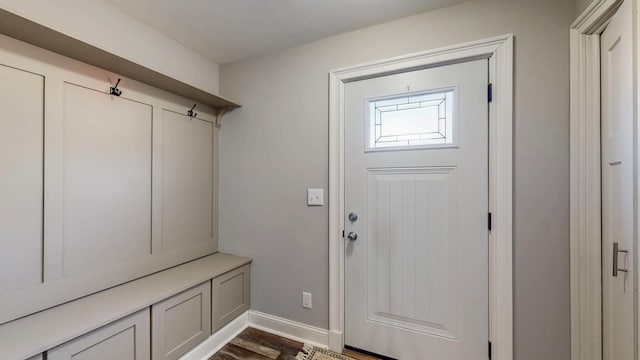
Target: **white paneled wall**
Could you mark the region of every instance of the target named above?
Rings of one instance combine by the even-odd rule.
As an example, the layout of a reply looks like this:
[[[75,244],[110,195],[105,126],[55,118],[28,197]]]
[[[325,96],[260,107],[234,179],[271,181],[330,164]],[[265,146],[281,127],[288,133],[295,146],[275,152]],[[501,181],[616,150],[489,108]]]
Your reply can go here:
[[[86,272],[94,268],[108,267],[121,262],[130,261],[151,255],[151,171],[152,151],[151,147],[152,115],[152,105],[113,96],[107,96],[101,92],[74,84],[64,83],[63,145],[63,156],[61,160],[63,171],[63,208],[63,248],[61,262],[64,277]]]
[[[6,66],[0,64],[0,122],[0,293],[15,291],[27,287],[38,285],[42,279],[42,235],[43,225],[42,221],[43,171],[43,108],[44,76]]]
[[[163,108],[162,115],[163,140],[162,193],[163,210],[162,215],[162,233],[161,250],[168,250],[190,244],[196,244],[214,237],[212,230],[213,164],[212,141],[214,137],[215,125],[209,122],[197,119],[193,119],[186,116]]]
[[[119,87],[123,92],[121,97],[109,95],[109,89],[120,76],[6,37],[0,36],[0,210],[0,304],[0,324],[212,253],[217,251],[217,131],[213,108],[198,103],[198,117],[187,117],[187,111],[194,102],[123,77]]]

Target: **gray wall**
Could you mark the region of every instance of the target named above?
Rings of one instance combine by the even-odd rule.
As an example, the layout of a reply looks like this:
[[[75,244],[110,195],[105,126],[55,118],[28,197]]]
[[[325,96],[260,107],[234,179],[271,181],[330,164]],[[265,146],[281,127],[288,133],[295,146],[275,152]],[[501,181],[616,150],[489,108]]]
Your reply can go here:
[[[424,50],[509,33],[515,34],[515,219],[515,351],[517,360],[567,360],[570,356],[569,238],[569,26],[575,16],[575,0],[475,0],[381,25],[333,37],[245,61],[221,66],[221,92],[241,102],[244,107],[227,115],[221,131],[220,250],[254,257],[252,288],[252,309],[323,328],[328,328],[328,207],[310,208],[306,206],[306,187],[328,187],[328,72],[333,69]],[[314,296],[313,310],[301,308],[301,291],[311,291]]]

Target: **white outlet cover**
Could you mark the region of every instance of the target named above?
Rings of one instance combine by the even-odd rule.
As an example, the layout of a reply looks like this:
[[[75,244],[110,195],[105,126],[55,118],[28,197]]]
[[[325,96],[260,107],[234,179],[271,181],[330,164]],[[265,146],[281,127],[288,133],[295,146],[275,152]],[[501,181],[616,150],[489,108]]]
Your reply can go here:
[[[307,192],[307,205],[310,206],[323,206],[324,204],[324,190],[322,189],[308,189]]]
[[[307,292],[303,292],[303,308],[310,309],[312,308],[312,294]]]

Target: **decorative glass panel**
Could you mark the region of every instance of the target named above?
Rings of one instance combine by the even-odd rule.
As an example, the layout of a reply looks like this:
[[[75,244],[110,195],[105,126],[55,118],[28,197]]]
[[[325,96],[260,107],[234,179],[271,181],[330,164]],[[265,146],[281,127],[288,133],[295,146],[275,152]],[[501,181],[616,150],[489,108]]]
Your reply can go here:
[[[418,147],[434,145],[454,144],[453,123],[453,100],[454,90],[450,89],[445,91],[417,94],[406,96],[372,100],[369,101],[370,112],[369,117],[369,149],[389,147]]]

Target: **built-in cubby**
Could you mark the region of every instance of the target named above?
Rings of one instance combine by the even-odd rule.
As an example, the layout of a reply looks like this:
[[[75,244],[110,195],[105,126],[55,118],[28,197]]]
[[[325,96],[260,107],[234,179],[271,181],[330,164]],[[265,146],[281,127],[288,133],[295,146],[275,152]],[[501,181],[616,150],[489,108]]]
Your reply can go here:
[[[0,324],[217,252],[217,224],[218,132],[221,113],[236,105],[223,101],[219,107],[195,101],[114,73],[0,34],[0,171],[7,176],[0,177],[0,285]]]
[[[125,342],[132,344],[127,334],[131,328],[143,342],[141,346],[148,350],[133,357],[136,353],[126,352],[135,360],[177,359],[206,339],[220,328],[212,329],[211,324],[217,322],[212,313],[224,298],[243,305],[239,308],[235,305],[233,313],[227,313],[225,320],[230,321],[248,309],[250,302],[249,291],[238,292],[234,286],[220,289],[212,296],[212,285],[237,278],[238,273],[245,282],[242,286],[248,288],[251,258],[216,253],[64,304],[0,325],[0,358],[10,360],[23,360],[46,353],[49,359],[64,359],[70,348],[77,352],[109,339],[116,343]],[[104,348],[105,359],[129,359],[123,355],[114,356],[110,345]],[[91,352],[93,359],[103,359]]]
[[[218,253],[218,138],[223,114],[238,106],[234,102],[198,88],[0,9],[0,104],[0,303],[0,358],[13,360],[122,359],[177,359],[210,336],[214,323],[216,330],[249,308],[249,265],[252,259]]]

